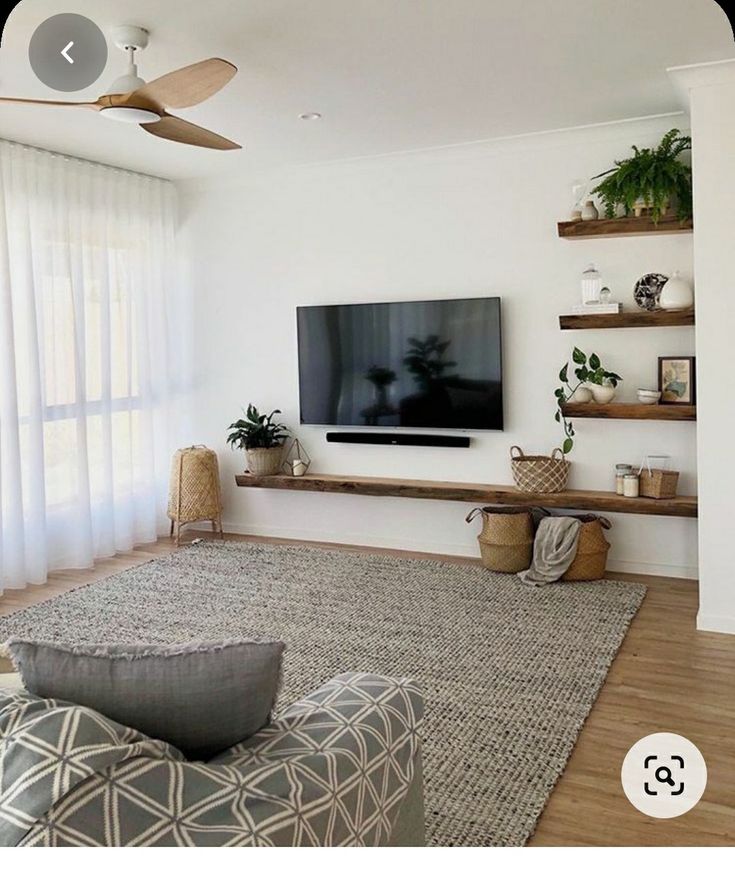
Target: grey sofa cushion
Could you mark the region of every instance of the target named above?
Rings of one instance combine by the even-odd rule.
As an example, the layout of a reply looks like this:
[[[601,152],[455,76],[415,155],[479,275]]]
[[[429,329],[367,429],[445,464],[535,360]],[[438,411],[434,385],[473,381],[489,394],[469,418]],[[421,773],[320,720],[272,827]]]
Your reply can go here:
[[[205,760],[248,738],[268,723],[278,690],[284,644],[280,642],[234,642],[206,643],[166,647],[145,645],[80,647],[15,640],[10,645],[10,652],[27,690],[46,699],[57,699],[89,707],[122,724],[173,745],[192,760]]]

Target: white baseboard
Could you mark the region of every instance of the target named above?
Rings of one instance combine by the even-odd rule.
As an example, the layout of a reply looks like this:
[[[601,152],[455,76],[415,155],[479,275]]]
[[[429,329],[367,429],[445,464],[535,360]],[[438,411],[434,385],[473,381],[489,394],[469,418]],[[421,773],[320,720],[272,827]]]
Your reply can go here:
[[[639,561],[628,561],[611,557],[608,561],[608,571],[613,572],[658,576],[682,579],[698,579],[699,574],[697,566],[672,565],[661,563],[654,563]]]
[[[722,617],[699,613],[696,622],[698,630],[726,634],[735,635],[735,617]]]
[[[321,531],[301,528],[263,527],[251,524],[224,522],[224,530],[230,533],[255,536],[353,545],[450,555],[465,558],[476,558],[480,555],[475,545],[435,542],[430,543],[424,540],[410,540],[383,535],[370,537],[364,533],[341,533],[338,538],[333,534]],[[684,579],[696,579],[698,575],[697,567],[671,565],[609,558],[609,571],[615,572],[656,576]]]
[[[342,533],[337,538],[334,534],[321,531],[299,528],[262,527],[254,525],[245,525],[226,522],[222,524],[226,532],[237,534],[286,539],[352,545],[356,546],[393,549],[451,555],[467,558],[479,557],[479,551],[470,545],[437,542],[429,544],[424,540],[416,541],[385,536],[371,538],[364,533]]]

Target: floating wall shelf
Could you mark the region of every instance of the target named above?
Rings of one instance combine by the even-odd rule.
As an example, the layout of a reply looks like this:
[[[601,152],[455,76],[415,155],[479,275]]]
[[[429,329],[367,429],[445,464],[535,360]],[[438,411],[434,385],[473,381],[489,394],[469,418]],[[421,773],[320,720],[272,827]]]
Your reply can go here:
[[[662,217],[656,225],[650,217],[624,217],[624,218],[591,220],[587,221],[567,221],[558,223],[558,236],[568,240],[581,240],[600,237],[623,237],[647,235],[676,234],[693,233],[693,220],[681,221],[676,217]]]
[[[543,506],[549,508],[590,511],[599,511],[675,517],[696,518],[698,514],[697,498],[689,496],[677,497],[670,499],[624,498],[613,492],[572,490],[551,494],[530,493],[522,492],[510,486],[397,479],[391,478],[313,474],[297,477],[283,475],[260,477],[246,473],[236,476],[236,482],[239,487],[315,492],[341,493],[370,496],[449,500],[482,505],[487,504],[514,505],[522,504]]]
[[[673,405],[661,404],[649,405],[630,403],[612,403],[603,405],[592,403],[564,404],[562,408],[564,415],[569,418],[586,418],[642,420],[677,421],[696,421],[696,406],[679,404]]]
[[[647,311],[643,310],[631,311],[626,311],[616,314],[577,314],[560,316],[560,329],[565,330],[629,328],[694,326],[695,322],[695,313],[694,308],[677,311]]]

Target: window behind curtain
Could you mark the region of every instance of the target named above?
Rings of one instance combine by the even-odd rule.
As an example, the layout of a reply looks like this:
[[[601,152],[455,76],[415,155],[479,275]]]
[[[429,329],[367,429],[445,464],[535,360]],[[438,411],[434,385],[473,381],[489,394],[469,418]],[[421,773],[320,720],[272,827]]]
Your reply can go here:
[[[2,586],[43,581],[49,568],[87,566],[95,559],[155,538],[163,523],[163,501],[181,374],[184,304],[178,297],[175,250],[175,191],[168,182],[0,142],[0,486],[2,490]]]

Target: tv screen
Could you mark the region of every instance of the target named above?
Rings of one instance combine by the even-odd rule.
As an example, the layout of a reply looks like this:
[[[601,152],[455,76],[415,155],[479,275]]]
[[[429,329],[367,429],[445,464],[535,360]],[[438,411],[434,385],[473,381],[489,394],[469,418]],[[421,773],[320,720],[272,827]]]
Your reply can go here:
[[[487,430],[503,430],[501,326],[500,298],[474,298],[388,303],[302,307],[297,309],[301,422],[305,424],[378,427],[441,428]]]

